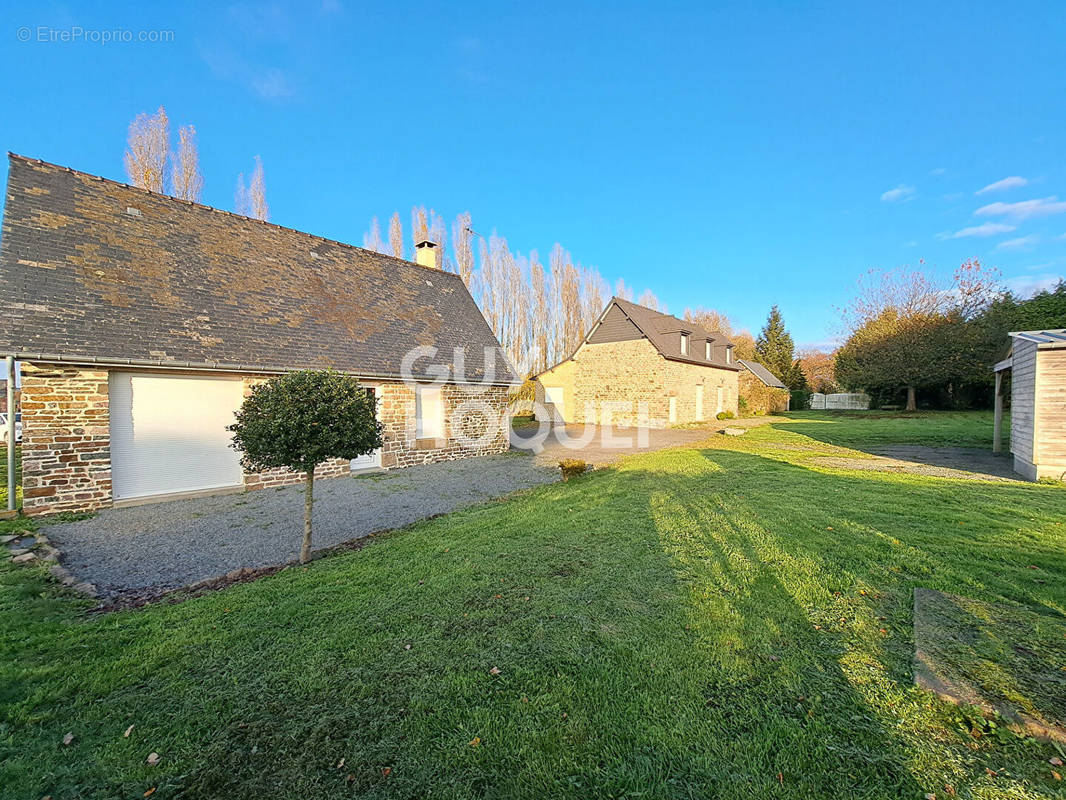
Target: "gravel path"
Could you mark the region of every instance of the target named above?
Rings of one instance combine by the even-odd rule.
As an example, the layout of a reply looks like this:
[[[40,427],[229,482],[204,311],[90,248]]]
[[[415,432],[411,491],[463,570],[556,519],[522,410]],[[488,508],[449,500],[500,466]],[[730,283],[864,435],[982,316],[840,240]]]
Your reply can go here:
[[[79,579],[95,584],[103,598],[135,590],[174,588],[221,575],[241,567],[260,567],[283,563],[298,556],[302,528],[303,486],[290,486],[245,493],[201,498],[102,511],[89,520],[47,526],[47,535],[62,552],[61,563]],[[558,479],[558,470],[541,465],[526,454],[513,454],[467,459],[354,477],[323,480],[315,485],[314,547],[328,547],[384,529],[400,527],[433,516]]]
[[[865,449],[873,458],[833,457],[812,458],[811,462],[825,466],[864,471],[899,472],[926,476],[985,481],[1020,481],[1022,477],[1013,472],[1010,460],[985,450],[951,447],[937,447],[914,445],[892,445]]]

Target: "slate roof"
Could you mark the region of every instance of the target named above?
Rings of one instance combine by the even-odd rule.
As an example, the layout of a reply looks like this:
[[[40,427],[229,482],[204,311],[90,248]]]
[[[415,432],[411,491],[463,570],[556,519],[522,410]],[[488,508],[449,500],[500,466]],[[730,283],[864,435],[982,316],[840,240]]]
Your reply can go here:
[[[746,369],[767,386],[774,388],[787,388],[783,382],[772,373],[764,366],[756,362],[740,359],[739,363]]]
[[[403,356],[419,344],[439,348],[437,358],[418,361],[417,377],[429,376],[431,363],[451,364],[455,347],[465,348],[464,381],[480,381],[485,375],[485,347],[495,361],[494,384],[520,382],[459,276],[316,236],[133,187],[11,153],[0,261],[0,353],[33,360],[280,372],[303,368],[331,368],[365,377],[400,377]]]
[[[719,331],[710,331],[695,324],[614,296],[608,306],[615,303],[649,340],[664,357],[674,360],[701,365],[739,371],[739,367],[734,364],[727,364],[723,361],[708,361],[705,357],[703,342],[710,339],[719,345],[733,346],[732,341],[724,334]],[[687,332],[690,337],[688,355],[682,355],[680,332]]]

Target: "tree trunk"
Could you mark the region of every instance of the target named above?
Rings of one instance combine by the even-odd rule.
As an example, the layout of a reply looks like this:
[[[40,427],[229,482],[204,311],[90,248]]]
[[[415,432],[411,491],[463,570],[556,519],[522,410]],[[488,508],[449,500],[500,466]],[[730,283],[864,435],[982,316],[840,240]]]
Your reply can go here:
[[[314,469],[306,472],[305,485],[304,531],[300,557],[300,563],[304,564],[310,560],[311,554],[312,526],[313,493],[314,479]]]
[[[911,412],[916,411],[916,394],[914,386],[907,386],[907,398],[906,411]]]

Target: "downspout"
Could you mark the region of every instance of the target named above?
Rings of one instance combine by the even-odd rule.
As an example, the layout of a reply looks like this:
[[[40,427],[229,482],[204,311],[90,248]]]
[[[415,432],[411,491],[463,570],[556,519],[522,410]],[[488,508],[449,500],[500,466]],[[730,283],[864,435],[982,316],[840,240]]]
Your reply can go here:
[[[16,374],[14,357],[10,355],[6,357],[7,373],[7,464],[7,511],[14,511],[16,507],[16,460],[15,456],[16,438],[15,379]]]

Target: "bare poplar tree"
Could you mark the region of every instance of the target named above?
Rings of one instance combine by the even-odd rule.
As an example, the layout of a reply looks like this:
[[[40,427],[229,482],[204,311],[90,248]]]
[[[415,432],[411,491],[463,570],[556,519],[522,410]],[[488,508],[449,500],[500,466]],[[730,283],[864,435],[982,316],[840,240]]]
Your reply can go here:
[[[581,268],[582,320],[582,331],[586,334],[602,312],[610,291],[608,285],[596,268]]]
[[[683,314],[683,319],[694,323],[711,332],[716,331],[730,337],[734,329],[732,323],[728,316],[716,310],[698,307],[694,309],[686,308]]]
[[[554,356],[549,349],[551,339],[548,292],[544,266],[540,262],[536,250],[530,252],[529,264],[531,299],[534,364],[537,373],[547,369],[553,362],[548,361]]]
[[[164,193],[164,188],[169,145],[169,121],[164,107],[160,106],[155,114],[140,113],[129,126],[128,137],[128,149],[123,157],[128,178],[132,185],[160,193]]]
[[[380,253],[388,253],[386,246],[382,238],[378,219],[375,215],[371,221],[370,227],[363,237],[363,247],[365,249]]]
[[[442,216],[441,216],[431,209],[428,216],[427,238],[438,246],[434,250],[436,258],[436,265],[438,269],[444,269],[448,266],[447,249],[446,223]]]
[[[660,310],[660,302],[654,293],[647,287],[641,295],[638,301],[638,304],[654,310]]]
[[[196,132],[193,125],[180,127],[178,148],[172,157],[171,187],[174,196],[186,200],[197,202],[201,199],[204,181],[199,165],[199,159],[196,141]]]
[[[474,255],[472,245],[472,219],[469,212],[463,212],[457,216],[452,229],[452,238],[456,270],[463,280],[468,289],[472,289],[474,273]]]
[[[416,246],[423,241],[429,240],[429,233],[428,214],[425,207],[416,206],[412,208],[412,245]]]
[[[624,300],[633,301],[634,297],[633,290],[625,283],[624,278],[619,278],[615,286],[614,295],[619,298]]]
[[[239,173],[235,190],[234,199],[234,209],[235,213],[245,216],[251,216],[248,189],[245,182],[243,173]]]
[[[399,213],[395,212],[390,220],[389,227],[389,244],[392,256],[399,258],[403,258],[403,231]]]
[[[256,165],[252,175],[248,189],[248,199],[252,217],[261,220],[269,220],[269,211],[266,199],[265,178],[261,157],[257,155],[255,159]]]

